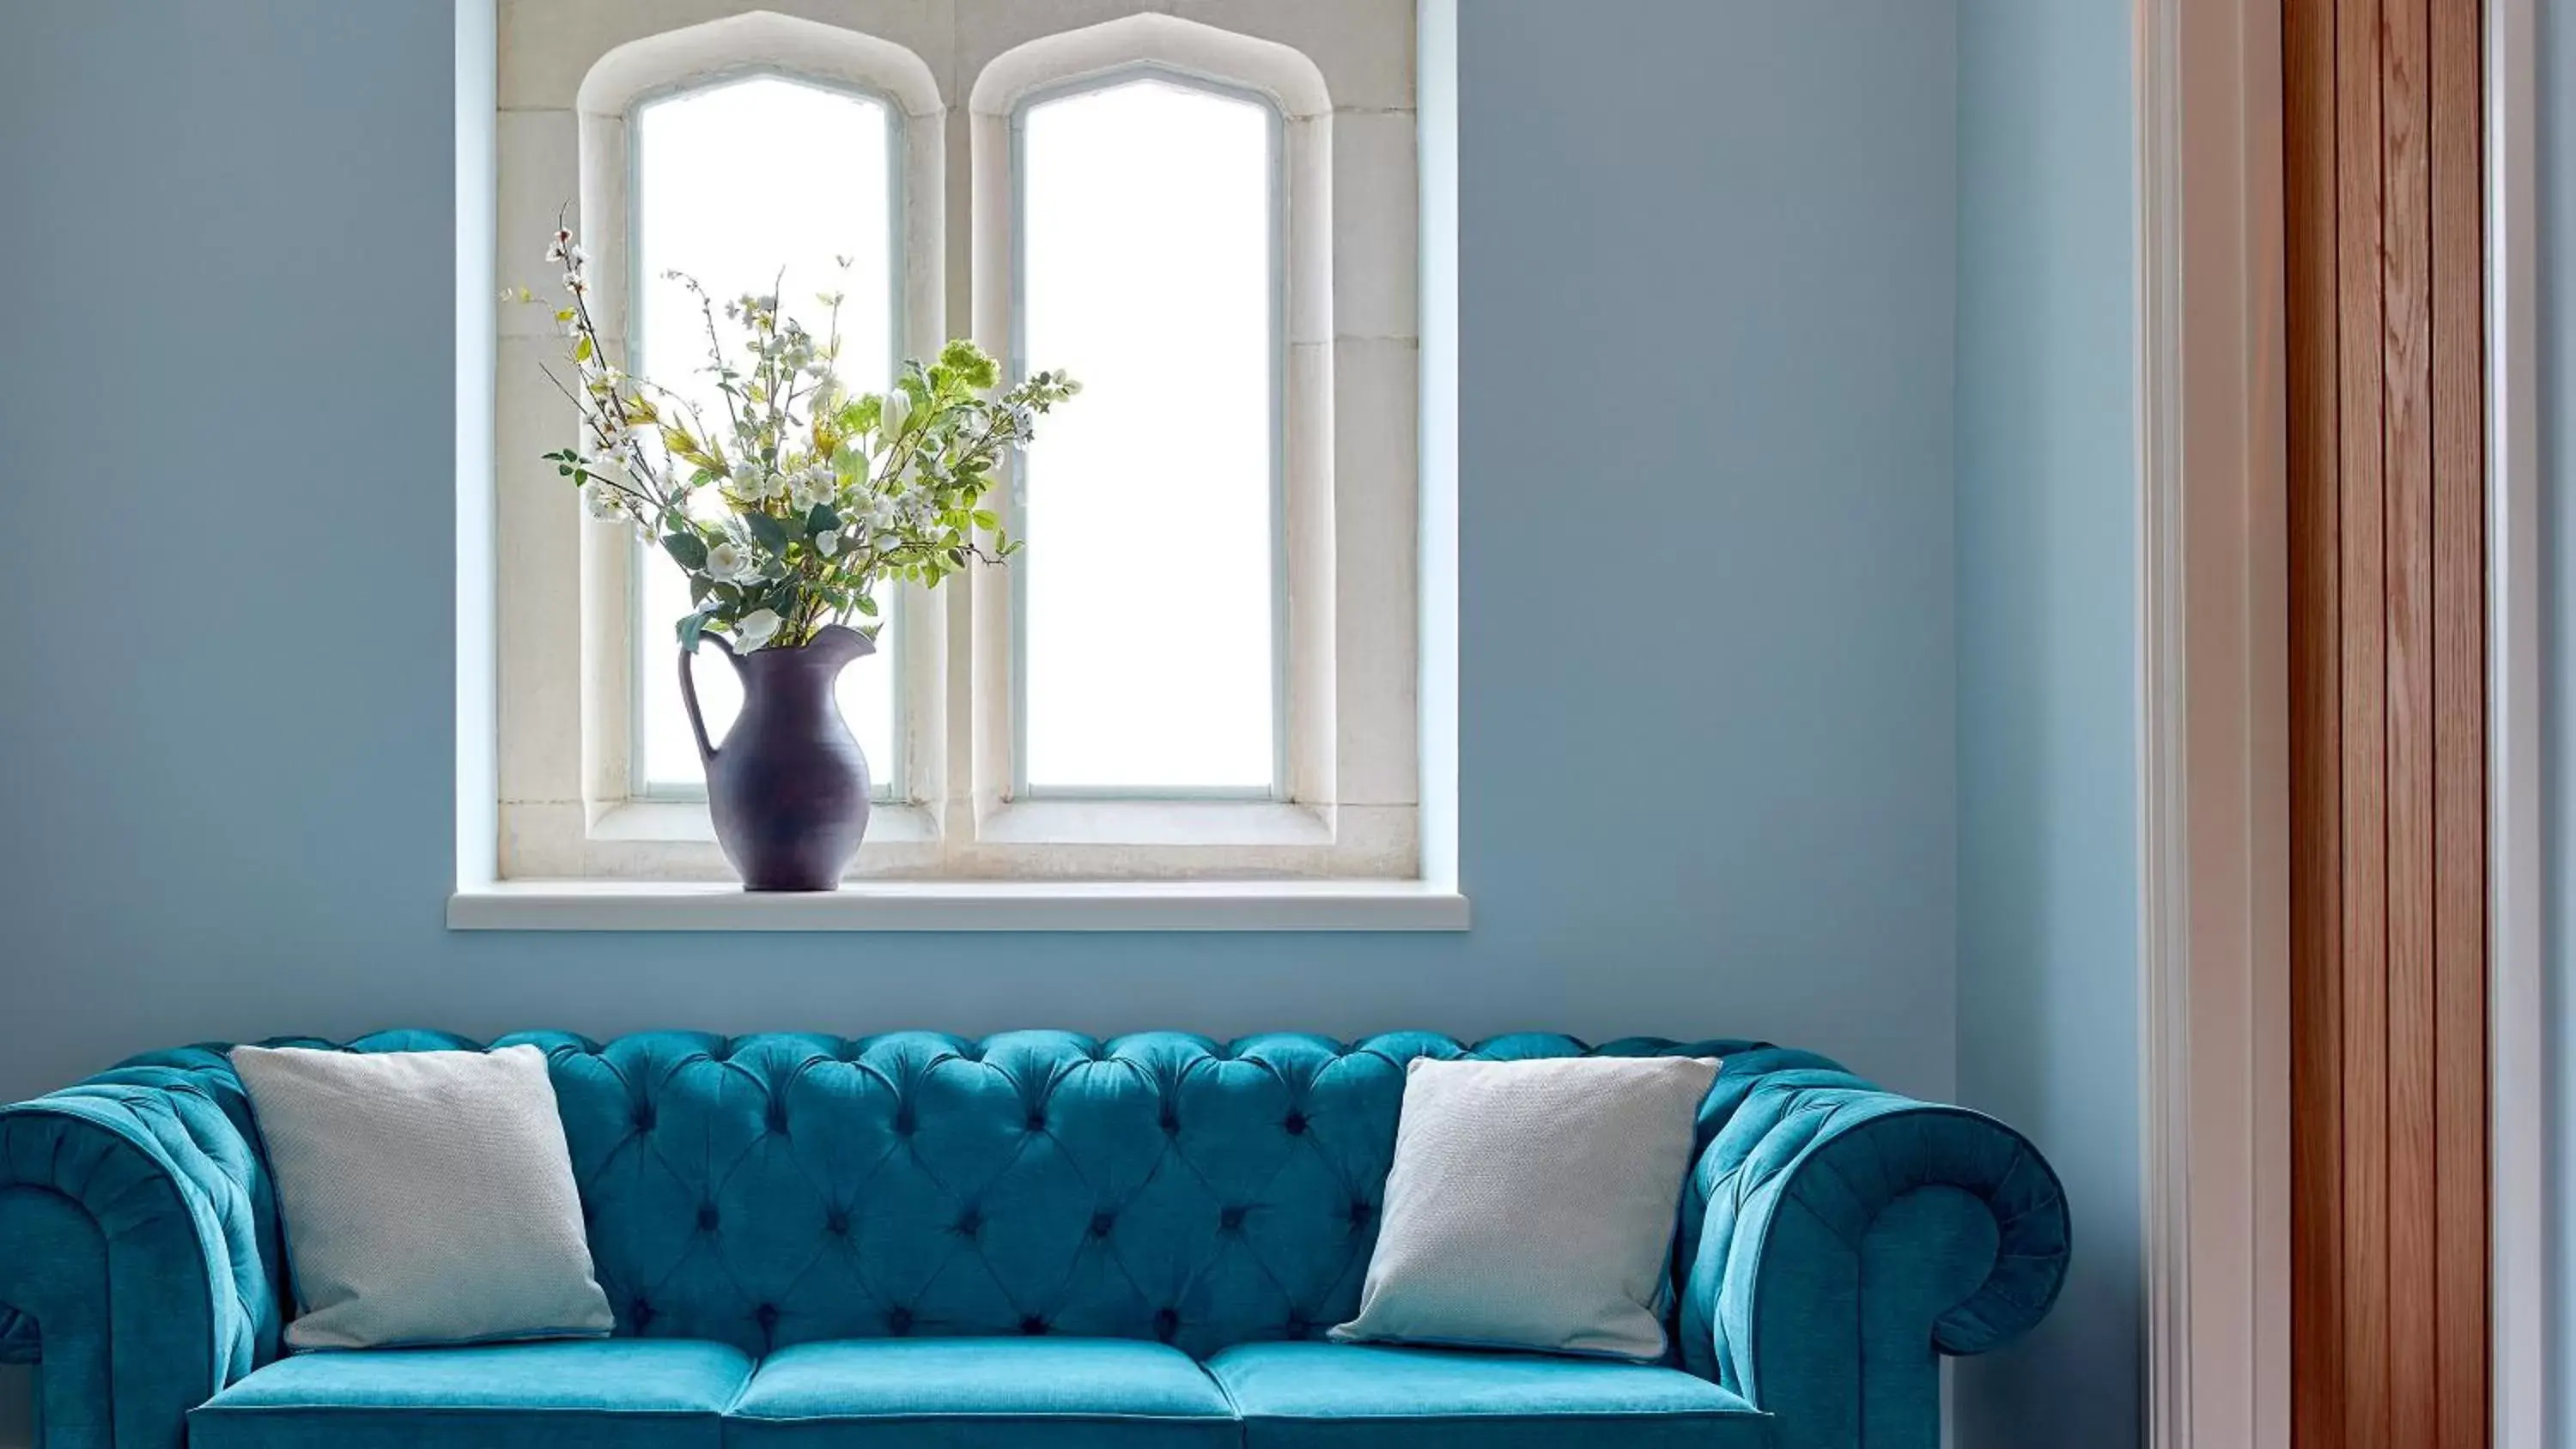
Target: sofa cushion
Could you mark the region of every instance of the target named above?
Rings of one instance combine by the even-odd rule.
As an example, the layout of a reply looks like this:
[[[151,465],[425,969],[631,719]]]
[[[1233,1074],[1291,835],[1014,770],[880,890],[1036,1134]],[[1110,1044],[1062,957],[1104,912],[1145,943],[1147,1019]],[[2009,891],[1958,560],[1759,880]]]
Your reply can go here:
[[[1762,1449],[1770,1443],[1770,1420],[1737,1396],[1709,1382],[1670,1368],[1602,1360],[1456,1350],[1289,1342],[1243,1345],[1219,1352],[1206,1365],[1245,1421],[1245,1449],[1584,1449]]]
[[[1124,1340],[1028,1337],[980,1339],[881,1339],[807,1344],[785,1349],[764,1359],[726,1424],[726,1444],[773,1449],[907,1449],[918,1444],[950,1449],[1125,1449],[1237,1449],[1240,1427],[1224,1394],[1193,1359],[1163,1344]]]
[[[315,1352],[277,1360],[240,1380],[189,1414],[189,1449],[433,1449],[446,1445],[509,1449],[714,1449],[721,1444],[720,1417],[751,1376],[752,1360],[735,1347],[706,1341],[617,1339],[447,1348]]]

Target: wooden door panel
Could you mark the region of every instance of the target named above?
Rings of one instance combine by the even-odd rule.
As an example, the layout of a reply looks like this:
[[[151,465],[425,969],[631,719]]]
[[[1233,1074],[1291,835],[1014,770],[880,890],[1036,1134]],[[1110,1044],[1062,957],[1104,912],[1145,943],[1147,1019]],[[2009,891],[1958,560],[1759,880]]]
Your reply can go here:
[[[2293,1427],[2302,1449],[2462,1449],[2486,1443],[2484,458],[2479,9],[2476,0],[2285,0],[2283,19],[2288,316],[2292,1003]]]

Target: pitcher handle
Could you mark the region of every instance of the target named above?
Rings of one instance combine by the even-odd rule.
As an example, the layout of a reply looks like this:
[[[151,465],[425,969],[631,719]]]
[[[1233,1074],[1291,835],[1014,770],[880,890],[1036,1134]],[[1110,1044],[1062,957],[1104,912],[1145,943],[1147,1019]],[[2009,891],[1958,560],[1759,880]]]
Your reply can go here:
[[[679,653],[678,664],[682,698],[700,757],[703,765],[711,763],[717,752],[706,731],[694,682],[691,651],[683,647]],[[720,648],[739,673],[741,669],[740,658],[721,635],[706,633],[700,635],[701,642],[712,644]]]

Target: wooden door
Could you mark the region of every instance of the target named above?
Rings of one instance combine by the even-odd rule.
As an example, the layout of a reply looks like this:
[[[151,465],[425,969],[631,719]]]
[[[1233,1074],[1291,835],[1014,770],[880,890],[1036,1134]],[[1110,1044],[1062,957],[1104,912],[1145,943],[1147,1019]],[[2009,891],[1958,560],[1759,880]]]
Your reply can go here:
[[[2291,629],[2293,1437],[2298,1449],[2463,1449],[2487,1443],[2485,512],[2480,10],[2479,0],[2284,0]]]

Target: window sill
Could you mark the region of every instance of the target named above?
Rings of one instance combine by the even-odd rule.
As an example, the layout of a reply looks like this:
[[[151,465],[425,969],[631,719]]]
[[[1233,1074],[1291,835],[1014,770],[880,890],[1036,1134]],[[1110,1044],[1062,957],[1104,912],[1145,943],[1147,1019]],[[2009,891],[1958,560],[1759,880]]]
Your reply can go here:
[[[1396,931],[1457,932],[1470,928],[1469,901],[1454,889],[1417,881],[1216,881],[1152,882],[984,881],[851,881],[834,893],[758,894],[717,883],[516,880],[460,889],[449,899],[447,919],[451,930],[907,932],[982,931]]]

